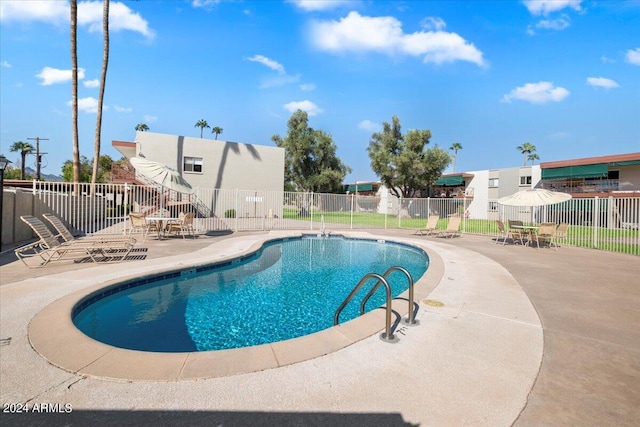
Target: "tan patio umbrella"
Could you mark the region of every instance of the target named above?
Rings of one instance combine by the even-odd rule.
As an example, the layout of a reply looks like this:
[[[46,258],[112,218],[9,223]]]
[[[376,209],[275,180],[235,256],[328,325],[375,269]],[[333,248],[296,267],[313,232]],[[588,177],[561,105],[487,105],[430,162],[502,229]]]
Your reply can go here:
[[[136,172],[153,181],[169,189],[182,193],[190,194],[194,192],[192,186],[183,178],[179,172],[161,163],[152,161],[138,157],[132,157],[129,162],[136,168]]]
[[[556,192],[544,189],[532,189],[528,190],[519,191],[511,195],[503,197],[498,200],[498,204],[509,206],[527,207],[544,206],[551,205],[564,202],[572,198],[571,194],[560,192]]]

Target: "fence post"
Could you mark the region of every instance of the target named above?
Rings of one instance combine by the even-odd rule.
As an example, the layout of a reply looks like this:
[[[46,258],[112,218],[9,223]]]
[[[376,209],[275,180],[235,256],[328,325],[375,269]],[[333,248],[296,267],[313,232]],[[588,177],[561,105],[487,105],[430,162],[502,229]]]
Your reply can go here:
[[[598,238],[599,216],[599,198],[597,195],[594,199],[592,218],[592,224],[593,230],[592,234],[593,236],[592,243],[594,248],[598,248]]]
[[[352,193],[351,197],[350,222],[350,229],[353,229],[353,222],[354,204],[355,203],[354,198],[355,197]]]
[[[235,194],[235,199],[234,197],[235,203],[235,213],[234,218],[235,218],[234,222],[235,224],[235,232],[238,232],[238,224],[239,208],[239,204],[238,206],[239,200],[239,191],[236,187]]]
[[[313,199],[313,194],[314,196],[313,190],[310,194],[309,201],[309,205],[310,223],[310,230],[313,230],[313,204],[314,206]]]

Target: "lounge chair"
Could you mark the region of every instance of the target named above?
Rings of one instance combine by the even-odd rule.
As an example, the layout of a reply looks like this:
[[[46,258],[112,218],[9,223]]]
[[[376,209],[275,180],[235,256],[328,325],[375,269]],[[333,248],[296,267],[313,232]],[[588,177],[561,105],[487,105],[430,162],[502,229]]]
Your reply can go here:
[[[449,218],[449,220],[446,229],[439,232],[438,235],[440,237],[447,237],[451,238],[459,234],[459,230],[461,219],[461,217],[457,216],[453,216]]]
[[[46,266],[49,262],[62,259],[64,256],[70,254],[75,256],[75,259],[83,259],[88,258],[95,262],[100,258],[105,261],[113,261],[118,262],[124,260],[135,244],[126,240],[112,241],[88,240],[87,241],[77,240],[70,242],[61,242],[51,232],[43,222],[37,218],[29,215],[19,217],[28,225],[38,237],[40,239],[33,243],[15,249],[16,256],[29,268]],[[38,257],[41,261],[39,265],[30,265],[25,259],[34,257]]]
[[[133,244],[136,244],[136,239],[129,236],[116,235],[110,234],[86,236],[79,239],[75,237],[58,217],[52,214],[43,214],[43,216],[54,228],[57,232],[56,238],[62,238],[64,242],[74,242],[81,241],[85,242],[90,241],[94,242],[97,241],[101,242],[116,241],[129,241]]]
[[[429,235],[437,229],[437,224],[439,220],[439,215],[431,215],[428,219],[425,228],[419,229],[417,230],[412,234]]]
[[[188,214],[181,213],[178,222],[172,222],[167,224],[166,231],[168,233],[182,234],[183,239],[185,238],[185,234],[189,234],[193,237],[195,237],[193,226],[194,217],[194,213],[186,213]]]

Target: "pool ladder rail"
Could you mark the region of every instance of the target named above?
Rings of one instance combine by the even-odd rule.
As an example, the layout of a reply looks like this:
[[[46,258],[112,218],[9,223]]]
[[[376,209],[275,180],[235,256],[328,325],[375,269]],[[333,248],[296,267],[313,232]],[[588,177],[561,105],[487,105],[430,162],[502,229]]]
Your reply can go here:
[[[381,285],[385,286],[386,302],[385,331],[381,336],[382,339],[389,342],[395,341],[391,325],[392,303],[392,293],[390,285],[386,279],[392,272],[397,271],[403,272],[409,282],[409,295],[408,302],[409,304],[408,317],[405,322],[411,325],[416,324],[415,315],[419,307],[414,307],[414,282],[412,277],[408,271],[404,268],[399,266],[392,266],[382,275],[375,273],[368,273],[360,280],[351,292],[337,309],[334,316],[334,326],[339,325],[339,316],[341,312],[363,286],[367,282],[371,279],[377,279],[375,284],[362,300],[360,304],[360,315],[363,315],[365,311],[365,306],[368,301]]]

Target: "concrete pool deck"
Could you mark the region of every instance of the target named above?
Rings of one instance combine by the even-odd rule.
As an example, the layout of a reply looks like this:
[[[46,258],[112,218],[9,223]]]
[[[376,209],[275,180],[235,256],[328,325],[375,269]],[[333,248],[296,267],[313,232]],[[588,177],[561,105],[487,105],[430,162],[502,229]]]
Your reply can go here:
[[[296,351],[314,350],[310,340],[299,349],[265,352],[278,363],[258,372],[224,371],[224,363],[193,363],[190,376],[180,376],[189,364],[185,358],[164,378],[145,377],[147,369],[158,372],[151,361],[122,360],[109,362],[108,357],[93,356],[76,366],[54,367],[31,347],[28,326],[53,304],[102,282],[112,281],[127,275],[143,275],[158,269],[167,269],[213,256],[235,256],[265,239],[292,232],[248,233],[174,241],[149,240],[141,245],[140,259],[111,265],[56,263],[41,269],[29,270],[19,262],[2,262],[0,294],[0,333],[1,403],[49,403],[72,404],[73,414],[58,414],[59,423],[75,420],[139,425],[161,421],[208,425],[461,425],[633,425],[640,416],[640,261],[635,257],[567,247],[554,250],[495,245],[489,237],[468,236],[452,239],[412,236],[408,230],[371,230],[371,235],[420,245],[431,255],[436,281],[417,284],[418,326],[400,326],[397,344],[384,343],[376,335],[353,338],[337,351],[320,343],[311,357],[296,356]],[[83,346],[63,347],[57,341],[69,331],[56,329],[55,323],[41,322],[51,327],[50,333],[30,339],[59,348],[58,357],[83,361]],[[27,414],[3,415],[1,420],[24,425]],[[444,307],[434,307],[424,303],[426,298],[444,303]],[[237,365],[245,367],[251,363],[236,357]],[[365,236],[366,232],[346,233]]]

